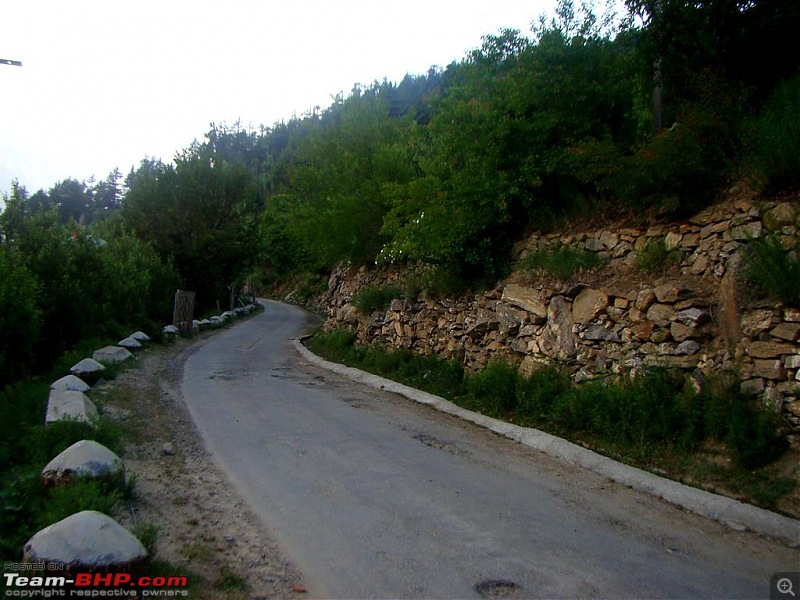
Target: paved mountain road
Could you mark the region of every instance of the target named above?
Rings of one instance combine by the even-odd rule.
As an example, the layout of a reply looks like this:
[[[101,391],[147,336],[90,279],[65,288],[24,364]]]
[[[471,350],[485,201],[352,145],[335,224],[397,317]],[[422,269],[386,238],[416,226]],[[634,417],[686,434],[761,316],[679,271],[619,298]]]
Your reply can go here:
[[[265,312],[201,342],[185,363],[181,391],[206,445],[236,487],[305,573],[311,596],[341,598],[480,598],[476,583],[501,580],[518,586],[485,589],[523,597],[736,598],[769,597],[769,576],[774,572],[800,569],[800,554],[796,549],[687,514],[654,499],[552,459],[462,421],[389,393],[377,392],[303,362],[289,342],[316,322],[307,312],[282,304],[267,301]]]

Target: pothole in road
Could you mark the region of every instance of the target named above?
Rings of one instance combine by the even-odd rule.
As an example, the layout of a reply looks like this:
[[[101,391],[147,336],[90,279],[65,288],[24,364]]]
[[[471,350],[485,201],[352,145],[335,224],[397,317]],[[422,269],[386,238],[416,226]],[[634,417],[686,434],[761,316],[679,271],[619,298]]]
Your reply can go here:
[[[503,579],[488,579],[474,585],[474,590],[484,598],[494,599],[513,598],[518,598],[521,590],[521,587],[512,581]]]
[[[225,370],[223,371],[217,371],[211,374],[208,378],[213,380],[218,379],[216,380],[230,381],[244,377],[246,374],[242,372],[239,372],[231,370]]]
[[[430,447],[443,450],[453,451],[457,449],[455,444],[441,440],[431,435],[424,433],[418,433],[412,437]]]
[[[360,398],[346,397],[342,399],[346,403],[351,407],[357,409],[368,410],[373,408],[372,406]]]

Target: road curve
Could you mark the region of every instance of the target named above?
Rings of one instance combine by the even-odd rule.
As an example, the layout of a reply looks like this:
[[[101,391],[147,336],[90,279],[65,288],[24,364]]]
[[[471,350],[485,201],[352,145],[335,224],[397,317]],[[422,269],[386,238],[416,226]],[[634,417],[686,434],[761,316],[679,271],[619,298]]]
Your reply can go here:
[[[285,304],[266,302],[265,312],[201,342],[186,362],[180,391],[211,453],[239,491],[305,573],[312,597],[349,598],[473,598],[503,594],[507,597],[722,598],[768,597],[771,573],[800,570],[798,550],[682,512],[648,496],[557,461],[467,423],[394,395],[370,389],[308,364],[297,356],[290,342],[316,322],[310,314]]]

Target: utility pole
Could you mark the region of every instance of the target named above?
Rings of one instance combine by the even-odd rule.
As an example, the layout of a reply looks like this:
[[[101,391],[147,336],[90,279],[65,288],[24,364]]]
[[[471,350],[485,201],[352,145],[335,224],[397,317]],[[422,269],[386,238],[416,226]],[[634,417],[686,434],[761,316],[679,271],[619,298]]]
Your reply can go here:
[[[5,65],[22,67],[22,63],[23,62],[14,60],[6,59],[0,59],[0,64],[4,64]]]

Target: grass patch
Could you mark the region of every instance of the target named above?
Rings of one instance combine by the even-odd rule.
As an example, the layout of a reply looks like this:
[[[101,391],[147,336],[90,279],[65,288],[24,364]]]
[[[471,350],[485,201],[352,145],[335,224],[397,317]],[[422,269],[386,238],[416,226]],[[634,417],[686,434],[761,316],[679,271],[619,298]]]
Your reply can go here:
[[[753,285],[759,290],[774,300],[792,307],[800,307],[800,254],[796,249],[786,250],[778,237],[770,235],[759,239],[753,240],[748,244],[744,256],[744,268],[742,272],[745,280]]]
[[[691,478],[708,444],[713,443],[725,448],[724,463],[700,478],[712,484],[720,480],[753,503],[773,509],[782,497],[793,490],[792,483],[771,473],[768,466],[783,454],[788,445],[777,416],[760,408],[756,401],[739,393],[736,380],[720,378],[711,382],[703,393],[697,395],[681,376],[670,370],[654,369],[633,379],[619,378],[591,381],[578,386],[572,384],[566,372],[552,367],[542,368],[525,377],[511,364],[496,359],[477,374],[466,374],[460,364],[433,356],[424,356],[405,349],[388,349],[378,346],[364,347],[356,344],[355,336],[348,330],[336,329],[308,340],[311,350],[333,360],[371,372],[444,397],[466,408],[523,425],[536,427],[571,440],[587,443],[596,450],[643,468],[667,472],[676,479]]]
[[[71,486],[54,490],[51,498],[46,497],[39,480],[42,468],[59,453],[74,443],[83,439],[94,440],[119,453],[122,448],[122,430],[120,425],[103,418],[93,425],[70,421],[58,422],[45,426],[44,417],[50,385],[41,381],[27,381],[8,386],[0,392],[0,436],[4,440],[0,447],[0,554],[10,557],[20,555],[23,546],[34,533],[43,527],[81,510],[111,511],[121,499],[129,497],[132,493],[131,488],[116,481],[104,482],[80,481]]]
[[[674,266],[678,266],[682,259],[682,255],[680,251],[675,249],[668,249],[664,237],[654,242],[648,242],[642,250],[637,253],[635,263],[638,269],[646,273],[654,274]]]
[[[563,281],[571,279],[576,273],[593,270],[603,265],[604,261],[597,253],[564,245],[542,249],[529,253],[521,262],[519,266],[522,269],[535,272],[544,272]]]
[[[360,289],[357,293],[353,295],[351,302],[362,314],[368,315],[375,311],[384,311],[388,309],[391,302],[394,299],[403,297],[402,291],[397,287],[390,284],[385,286],[366,286]]]

